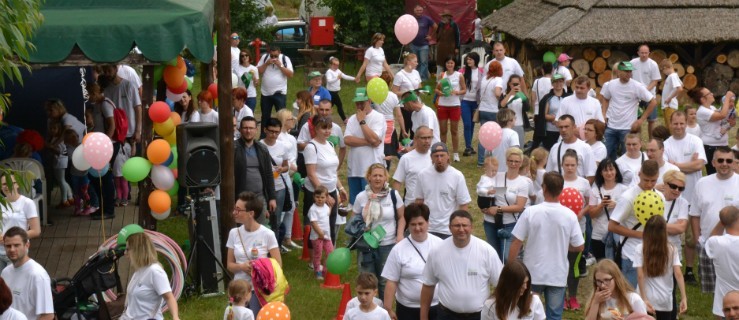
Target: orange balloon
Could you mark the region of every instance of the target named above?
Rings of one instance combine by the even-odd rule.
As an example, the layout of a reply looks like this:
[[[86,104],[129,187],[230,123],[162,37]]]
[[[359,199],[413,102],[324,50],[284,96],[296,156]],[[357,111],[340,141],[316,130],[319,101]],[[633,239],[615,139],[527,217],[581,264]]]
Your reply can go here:
[[[257,316],[256,320],[291,320],[290,310],[283,302],[279,301],[273,301],[264,306],[260,311]]]
[[[171,152],[170,145],[166,140],[162,139],[158,139],[151,142],[147,148],[147,157],[150,162],[154,164],[161,164],[167,160]],[[161,210],[157,212],[162,212]]]
[[[179,125],[181,122],[181,116],[176,112],[171,112],[170,117],[170,118],[175,126]]]
[[[160,190],[155,190],[150,193],[148,200],[148,204],[152,212],[161,213],[165,212],[171,208],[171,200],[167,192]]]
[[[186,73],[187,69],[187,66],[184,60],[181,56],[178,56],[177,59],[177,67],[181,72]]]
[[[179,88],[185,80],[184,78],[186,71],[181,70],[177,67],[171,66],[166,66],[163,72],[163,78],[168,88]]]
[[[86,133],[82,139],[81,144],[85,144],[84,143],[88,137],[92,134],[92,132],[88,132],[87,135]]]

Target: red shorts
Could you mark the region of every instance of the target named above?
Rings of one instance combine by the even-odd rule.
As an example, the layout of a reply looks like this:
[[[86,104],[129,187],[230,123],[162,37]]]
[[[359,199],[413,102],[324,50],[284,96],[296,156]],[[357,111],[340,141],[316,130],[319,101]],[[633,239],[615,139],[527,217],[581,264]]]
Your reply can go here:
[[[437,117],[439,121],[451,120],[452,121],[459,121],[461,118],[461,106],[448,107],[442,106],[438,106],[437,111]]]

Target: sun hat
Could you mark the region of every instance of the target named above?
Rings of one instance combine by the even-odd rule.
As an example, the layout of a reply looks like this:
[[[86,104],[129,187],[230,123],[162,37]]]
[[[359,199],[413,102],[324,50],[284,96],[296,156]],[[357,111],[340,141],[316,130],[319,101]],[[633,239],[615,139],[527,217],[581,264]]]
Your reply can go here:
[[[633,71],[634,69],[634,68],[631,62],[627,61],[621,61],[618,66],[618,70],[623,71]]]
[[[569,55],[565,53],[561,53],[558,58],[557,61],[561,63],[562,62],[569,60],[572,60],[573,58],[569,56]]]

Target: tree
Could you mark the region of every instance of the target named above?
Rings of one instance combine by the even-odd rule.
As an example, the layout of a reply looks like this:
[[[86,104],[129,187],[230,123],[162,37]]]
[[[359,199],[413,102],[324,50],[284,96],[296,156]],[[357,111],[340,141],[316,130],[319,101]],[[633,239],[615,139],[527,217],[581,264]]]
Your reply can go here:
[[[262,7],[257,5],[257,1],[251,0],[230,0],[231,27],[232,32],[237,32],[242,36],[241,47],[248,47],[247,39],[259,38],[264,41],[270,42],[273,37],[268,28],[264,28],[260,26],[261,21],[265,18],[265,13]]]
[[[396,48],[401,46],[394,37],[394,24],[398,17],[404,14],[404,1],[394,0],[319,0],[320,4],[331,8],[337,27],[337,40],[352,45],[361,45],[368,46],[373,34],[377,32],[383,33],[386,37],[384,47],[388,50],[387,48]]]

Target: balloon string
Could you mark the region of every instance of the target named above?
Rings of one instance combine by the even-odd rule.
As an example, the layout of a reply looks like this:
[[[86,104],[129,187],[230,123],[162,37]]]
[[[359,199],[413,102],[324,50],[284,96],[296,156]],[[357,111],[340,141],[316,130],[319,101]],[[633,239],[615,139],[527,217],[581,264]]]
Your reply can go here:
[[[103,185],[101,172],[102,171],[98,170],[98,174],[100,189],[100,194],[101,196],[99,197],[100,201],[100,211],[101,217],[100,217],[102,232],[102,242],[105,242],[106,239],[105,228],[104,202],[104,198],[102,188],[103,190]]]
[[[398,64],[400,64],[402,59],[403,59],[403,50],[405,46],[406,45],[402,45],[399,56]]]

